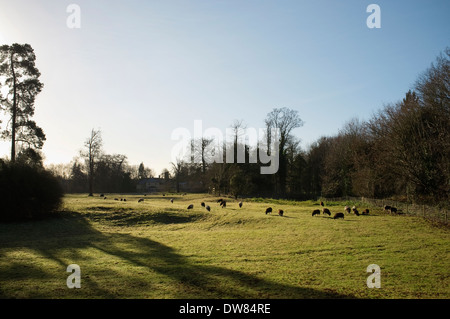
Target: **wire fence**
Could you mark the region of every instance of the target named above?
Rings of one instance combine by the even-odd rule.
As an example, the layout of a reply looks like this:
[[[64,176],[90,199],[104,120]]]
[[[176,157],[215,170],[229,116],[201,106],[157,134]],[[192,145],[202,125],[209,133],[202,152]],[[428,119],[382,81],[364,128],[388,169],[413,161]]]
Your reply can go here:
[[[419,204],[417,204],[387,199],[375,199],[363,197],[340,197],[338,198],[324,198],[323,200],[331,202],[336,201],[346,201],[366,203],[371,205],[379,207],[383,210],[385,206],[395,207],[397,210],[397,214],[404,214],[422,217],[431,220],[449,225],[449,209],[432,206]]]

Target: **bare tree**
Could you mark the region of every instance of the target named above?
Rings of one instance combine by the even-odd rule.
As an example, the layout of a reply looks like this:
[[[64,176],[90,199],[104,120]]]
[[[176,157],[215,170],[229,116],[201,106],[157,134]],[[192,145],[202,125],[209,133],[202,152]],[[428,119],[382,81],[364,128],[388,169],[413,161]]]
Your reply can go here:
[[[176,190],[178,194],[180,191],[180,186],[181,178],[185,164],[184,161],[178,158],[177,158],[175,163],[171,162],[172,170],[173,175],[175,176],[176,184]]]
[[[303,126],[303,122],[299,116],[297,111],[284,107],[282,108],[276,108],[268,114],[265,121],[268,135],[267,138],[268,150],[269,152],[271,146],[270,144],[271,138],[270,133],[272,128],[279,130],[279,147],[278,151],[279,161],[278,179],[279,193],[283,196],[286,192],[287,159],[287,155],[286,153],[289,142],[292,138],[291,134],[293,129]]]
[[[81,156],[85,158],[88,174],[89,192],[89,196],[93,196],[93,190],[95,171],[97,161],[101,158],[102,152],[102,146],[103,144],[100,130],[96,130],[92,129],[90,137],[86,140],[84,145],[85,149],[80,152]]]

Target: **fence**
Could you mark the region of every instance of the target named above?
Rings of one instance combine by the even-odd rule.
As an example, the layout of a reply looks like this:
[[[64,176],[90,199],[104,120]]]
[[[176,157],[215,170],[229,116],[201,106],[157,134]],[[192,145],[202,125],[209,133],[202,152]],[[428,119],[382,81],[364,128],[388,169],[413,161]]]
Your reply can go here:
[[[405,214],[423,217],[431,220],[440,222],[448,225],[449,222],[448,217],[449,213],[448,209],[431,206],[392,200],[386,199],[374,199],[363,197],[341,197],[339,198],[324,198],[323,200],[332,202],[333,201],[350,201],[357,202],[366,203],[379,207],[383,209],[386,205],[397,208],[397,214]]]

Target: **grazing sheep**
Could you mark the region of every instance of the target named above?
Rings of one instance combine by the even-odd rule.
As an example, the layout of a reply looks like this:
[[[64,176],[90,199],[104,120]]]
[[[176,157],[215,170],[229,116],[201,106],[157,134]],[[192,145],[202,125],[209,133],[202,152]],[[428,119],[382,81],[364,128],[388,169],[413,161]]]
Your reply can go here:
[[[203,202],[201,202],[201,206],[204,207],[205,207],[205,203]]]
[[[221,203],[223,200],[224,199],[219,199],[218,198],[217,203]]]
[[[344,210],[348,213],[352,212],[351,211],[350,207],[349,206],[345,206]]]
[[[120,200],[121,201],[123,201],[122,197]]]
[[[355,215],[359,216],[360,215],[357,209],[355,208],[354,207],[353,211]]]
[[[368,215],[369,213],[369,209],[366,208],[362,213],[362,215]]]
[[[193,209],[194,205],[192,204],[191,204],[186,208],[189,209]]]
[[[163,192],[162,196],[164,197],[165,195]]]
[[[323,208],[324,205],[323,200],[322,202],[321,200],[320,204]]]
[[[118,198],[114,198],[115,201],[118,201]]]
[[[344,219],[344,213],[339,212],[335,214],[333,218],[333,219],[337,219],[340,218]]]
[[[326,215],[331,216],[331,213],[329,209],[327,208],[323,208],[323,214],[328,214]]]
[[[104,194],[103,193],[98,196],[103,197],[104,197]]]
[[[139,202],[143,202],[144,200],[145,199],[141,198],[137,201]]]
[[[169,201],[172,203],[173,203],[173,198]]]
[[[391,213],[397,213],[397,208],[393,207],[391,207],[390,210]]]
[[[320,215],[320,211],[321,210],[317,209],[312,212],[312,216],[319,215]]]
[[[266,215],[272,213],[272,208],[270,207],[268,207],[265,212]]]
[[[210,206],[206,205],[206,210],[209,211],[210,211]]]
[[[390,211],[391,210],[391,206],[387,205],[385,205],[384,208],[385,211]]]
[[[239,202],[239,207],[241,208],[243,204],[242,202]]]
[[[105,201],[107,198],[108,197],[104,197]]]
[[[126,199],[123,199],[123,201],[126,201]]]
[[[223,200],[220,205],[222,206],[222,208],[226,207],[226,202],[227,201]]]
[[[283,216],[284,212],[282,209],[279,209],[278,211],[278,215],[281,216]]]

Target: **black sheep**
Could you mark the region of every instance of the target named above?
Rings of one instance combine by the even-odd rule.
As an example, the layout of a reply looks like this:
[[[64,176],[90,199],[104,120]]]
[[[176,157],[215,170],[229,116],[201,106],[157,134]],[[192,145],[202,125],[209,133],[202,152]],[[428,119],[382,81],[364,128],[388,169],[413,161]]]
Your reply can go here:
[[[320,211],[321,210],[317,209],[312,212],[312,216],[319,215],[320,215]]]
[[[272,208],[270,207],[266,209],[265,213],[266,215],[271,213],[272,212]]]
[[[329,209],[328,208],[324,208],[323,210],[323,214],[328,214],[326,215],[331,216],[331,213]]]
[[[194,205],[192,204],[190,204],[187,209],[193,209]]]
[[[279,209],[278,211],[278,215],[281,216],[283,216],[284,212],[282,209]]]
[[[339,212],[335,214],[333,218],[333,219],[337,219],[340,218],[344,219],[344,214],[340,212]]]

